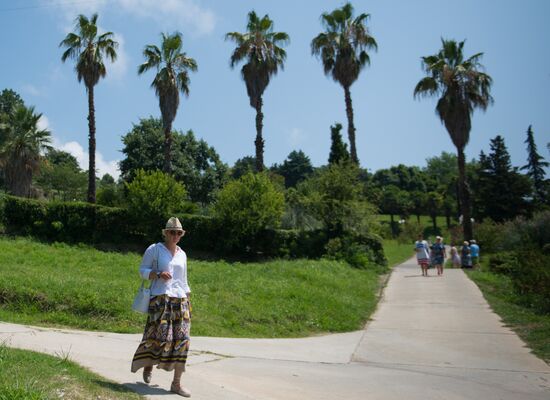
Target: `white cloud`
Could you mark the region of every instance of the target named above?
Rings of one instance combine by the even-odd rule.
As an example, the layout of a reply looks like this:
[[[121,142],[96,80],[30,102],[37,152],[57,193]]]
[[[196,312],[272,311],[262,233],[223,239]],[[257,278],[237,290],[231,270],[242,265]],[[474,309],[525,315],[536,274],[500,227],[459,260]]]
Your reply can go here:
[[[62,143],[54,137],[53,142],[53,146],[58,149],[70,153],[76,158],[79,165],[83,170],[88,170],[88,161],[89,163],[88,152],[78,142],[74,141]],[[98,177],[102,177],[103,175],[108,173],[117,180],[120,176],[120,172],[118,166],[118,160],[109,161],[105,160],[103,156],[100,152],[96,151],[96,168]]]
[[[33,96],[42,96],[43,94],[40,90],[33,85],[31,84],[24,84],[22,87],[23,92],[27,93]]]
[[[112,0],[108,2],[105,0],[99,0],[87,2],[61,3],[56,0],[42,0],[43,3],[57,9],[61,9],[66,24],[65,31],[69,32],[73,27],[75,17],[79,14],[83,14],[89,16],[93,13],[118,6],[124,12],[142,18],[148,18],[152,19],[159,25],[162,30],[172,30],[182,26],[188,26],[193,34],[201,35],[213,32],[216,24],[216,18],[214,13],[210,10],[206,9],[199,5],[197,0]]]
[[[38,121],[37,125],[40,130],[48,130],[50,129],[50,125],[49,120],[45,115],[42,115]]]
[[[289,133],[287,139],[288,143],[293,147],[299,146],[307,141],[307,136],[303,130],[299,128],[292,128]]]
[[[209,34],[214,30],[216,22],[216,18],[213,12],[198,5],[196,0],[117,0],[120,6],[126,11],[143,18],[153,18],[164,29],[174,29],[183,25],[189,25],[194,34]]]

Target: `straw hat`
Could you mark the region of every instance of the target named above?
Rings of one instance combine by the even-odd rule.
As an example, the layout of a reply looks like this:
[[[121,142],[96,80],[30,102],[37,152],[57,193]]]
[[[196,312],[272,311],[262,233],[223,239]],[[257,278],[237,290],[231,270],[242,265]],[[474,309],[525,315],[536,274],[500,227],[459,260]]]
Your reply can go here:
[[[183,228],[181,223],[177,217],[173,217],[169,218],[164,229],[163,230],[163,234],[167,231],[183,231]]]
[[[464,241],[463,245],[464,244],[465,245],[469,245],[469,242],[468,241]]]

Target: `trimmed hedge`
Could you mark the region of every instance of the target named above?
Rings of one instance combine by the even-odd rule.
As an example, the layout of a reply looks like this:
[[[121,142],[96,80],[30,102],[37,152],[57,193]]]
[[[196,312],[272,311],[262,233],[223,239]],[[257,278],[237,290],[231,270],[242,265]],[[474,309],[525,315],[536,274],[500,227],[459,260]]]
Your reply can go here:
[[[7,234],[28,235],[52,242],[56,241],[69,243],[138,245],[143,248],[150,243],[161,240],[162,225],[158,227],[157,233],[147,235],[136,228],[127,210],[122,208],[113,208],[78,202],[46,202],[10,196],[4,196],[4,207],[3,220]],[[322,230],[308,231],[267,229],[259,232],[251,243],[246,243],[246,255],[224,247],[224,229],[213,217],[185,214],[178,217],[187,233],[184,239],[184,245],[187,249],[226,255],[235,254],[253,256],[297,258],[319,258],[324,254],[327,241],[326,234]]]
[[[125,209],[99,206],[87,203],[75,202],[46,202],[10,196],[6,196],[4,202],[4,210],[3,221],[8,234],[30,235],[50,241],[97,244],[102,243],[114,243],[143,241],[143,235],[132,230],[128,213]]]

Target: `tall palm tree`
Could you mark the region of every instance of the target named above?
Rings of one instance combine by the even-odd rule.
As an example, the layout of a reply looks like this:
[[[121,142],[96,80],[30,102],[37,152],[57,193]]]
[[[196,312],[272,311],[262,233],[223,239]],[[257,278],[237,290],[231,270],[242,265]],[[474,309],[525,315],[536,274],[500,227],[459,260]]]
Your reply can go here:
[[[255,141],[256,157],[256,171],[262,171],[264,167],[263,159],[264,149],[264,140],[262,136],[263,122],[262,107],[263,103],[262,96],[270,81],[271,77],[284,68],[284,62],[286,58],[286,51],[280,46],[288,44],[290,40],[288,34],[283,32],[273,32],[274,24],[267,14],[260,19],[254,10],[248,13],[247,32],[243,33],[235,32],[226,33],[226,40],[232,40],[237,44],[229,63],[233,68],[242,61],[247,60],[241,70],[242,77],[245,82],[251,106],[256,109],[256,129],[257,133]]]
[[[76,61],[75,68],[79,82],[84,81],[88,96],[89,156],[88,181],[88,202],[95,203],[96,193],[96,175],[95,166],[96,136],[94,94],[94,87],[100,79],[106,76],[106,68],[103,61],[105,57],[112,62],[116,61],[118,44],[113,38],[113,32],[108,32],[98,35],[98,29],[97,24],[98,14],[93,14],[90,19],[83,15],[79,15],[75,21],[75,31],[68,34],[58,46],[66,48],[61,58],[64,63],[69,58]]]
[[[312,54],[320,56],[326,75],[330,76],[343,87],[345,95],[346,112],[348,121],[348,134],[350,145],[350,154],[353,162],[359,164],[357,153],[353,110],[350,89],[352,85],[358,78],[361,71],[365,66],[370,65],[370,57],[367,50],[377,50],[377,44],[375,40],[370,34],[366,25],[369,14],[363,13],[354,18],[354,8],[349,2],[330,13],[322,13],[321,21],[326,31],[321,33],[312,40],[311,45]]]
[[[34,114],[34,107],[27,108],[23,105],[19,105],[10,113],[0,125],[0,165],[3,170],[7,187],[11,193],[17,196],[29,197],[33,174],[39,169],[43,153],[51,148],[50,144],[51,136],[49,130],[38,129],[38,122],[43,114]]]
[[[444,124],[457,150],[459,178],[458,192],[463,224],[464,240],[470,240],[473,234],[472,229],[470,203],[470,190],[466,179],[464,150],[469,140],[471,125],[471,117],[475,108],[479,108],[485,111],[489,105],[493,103],[493,99],[490,93],[492,78],[482,71],[483,67],[480,63],[483,53],[478,53],[466,59],[463,53],[464,41],[458,43],[453,40],[442,40],[442,47],[438,54],[422,57],[422,66],[428,76],[420,80],[414,90],[414,97],[428,97],[435,96],[439,97],[436,107],[436,113]]]
[[[157,72],[151,85],[154,89],[156,94],[159,99],[159,105],[161,112],[165,138],[164,145],[164,163],[163,170],[167,173],[171,173],[171,169],[172,125],[175,118],[179,104],[179,92],[181,91],[185,96],[189,96],[189,87],[190,81],[188,71],[197,71],[197,64],[194,59],[187,57],[186,53],[182,51],[182,35],[178,31],[170,35],[161,34],[162,39],[160,49],[155,45],[146,45],[143,52],[146,61],[138,67],[138,73],[140,75],[149,70],[155,68]]]

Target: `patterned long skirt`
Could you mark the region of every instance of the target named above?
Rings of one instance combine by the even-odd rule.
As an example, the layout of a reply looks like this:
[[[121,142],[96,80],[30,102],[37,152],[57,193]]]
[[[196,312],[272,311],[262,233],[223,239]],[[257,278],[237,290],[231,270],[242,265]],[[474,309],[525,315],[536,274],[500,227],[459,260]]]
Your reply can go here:
[[[170,297],[166,295],[161,295],[150,298],[148,318],[146,323],[142,340],[134,355],[131,367],[131,372],[136,372],[141,368],[155,365],[160,369],[171,371],[175,369],[176,365],[184,371],[189,349],[191,319],[189,302],[185,299]]]

